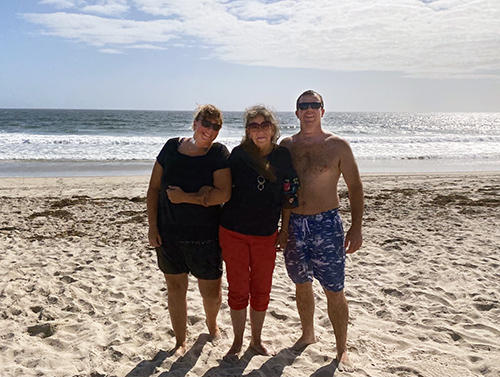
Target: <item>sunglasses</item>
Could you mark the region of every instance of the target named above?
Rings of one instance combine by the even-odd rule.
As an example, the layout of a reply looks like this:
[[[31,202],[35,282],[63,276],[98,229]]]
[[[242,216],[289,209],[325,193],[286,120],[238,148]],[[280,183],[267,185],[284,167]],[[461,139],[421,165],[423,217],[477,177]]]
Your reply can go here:
[[[250,123],[245,127],[249,130],[252,131],[256,131],[260,129],[264,130],[264,131],[269,129],[269,128],[273,126],[273,124],[269,121],[265,121],[261,123],[260,124],[255,122]]]
[[[215,131],[219,131],[221,128],[223,126],[217,123],[213,123],[207,120],[203,119],[202,121],[201,119],[201,125],[206,128],[210,129],[211,128]]]
[[[322,108],[322,104],[319,102],[301,102],[303,103],[298,103],[297,107],[301,110],[306,110],[309,108],[311,108],[316,110]]]

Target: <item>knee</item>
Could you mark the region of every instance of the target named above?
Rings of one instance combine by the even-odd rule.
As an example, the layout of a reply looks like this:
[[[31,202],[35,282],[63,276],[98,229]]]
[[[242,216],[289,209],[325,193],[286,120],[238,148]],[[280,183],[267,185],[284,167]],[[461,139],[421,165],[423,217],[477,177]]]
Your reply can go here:
[[[244,294],[242,293],[238,294],[233,292],[229,292],[228,299],[228,304],[231,309],[236,310],[241,310],[245,309],[248,305],[249,299],[249,294]]]
[[[200,292],[203,298],[207,300],[221,300],[222,295],[221,280],[222,279],[217,279],[219,280],[207,281],[203,281],[199,280],[199,286]]]
[[[332,304],[336,304],[346,302],[346,300],[345,295],[343,290],[337,292],[324,289],[327,299],[327,301]]]
[[[295,284],[296,290],[296,294],[299,295],[313,295],[313,287],[312,282],[308,281],[309,282],[301,283],[297,283]]]
[[[261,296],[251,296],[250,303],[251,307],[256,311],[263,312],[261,311],[266,311],[268,307],[270,299],[270,295],[263,295]]]
[[[202,294],[203,298],[210,300],[222,300],[222,293],[220,288],[218,289],[214,288],[214,289],[207,290]]]
[[[186,295],[188,286],[187,279],[185,280],[176,276],[177,277],[166,276],[164,277],[166,278],[167,288],[168,294],[173,295]]]
[[[250,304],[252,308],[256,311],[263,311],[267,310],[269,303],[270,299],[271,285],[271,280],[269,283],[264,285],[252,285],[250,291]]]

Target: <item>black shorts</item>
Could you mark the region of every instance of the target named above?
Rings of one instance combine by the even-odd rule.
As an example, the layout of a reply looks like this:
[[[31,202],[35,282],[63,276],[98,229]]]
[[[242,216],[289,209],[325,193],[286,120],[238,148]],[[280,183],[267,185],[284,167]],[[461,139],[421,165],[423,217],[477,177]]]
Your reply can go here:
[[[195,277],[199,279],[210,280],[215,280],[221,278],[222,274],[222,255],[218,240],[208,241],[185,242],[175,241],[164,239],[162,245],[156,248],[158,263],[160,270],[165,274],[175,274],[190,273]]]

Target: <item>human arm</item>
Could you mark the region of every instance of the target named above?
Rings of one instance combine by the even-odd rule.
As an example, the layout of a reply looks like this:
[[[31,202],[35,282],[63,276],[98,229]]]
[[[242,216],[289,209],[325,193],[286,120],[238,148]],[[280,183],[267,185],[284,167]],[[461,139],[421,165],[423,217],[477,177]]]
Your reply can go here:
[[[228,201],[231,197],[232,185],[231,172],[230,168],[225,168],[217,170],[213,173],[213,187],[208,192],[205,197],[204,202],[208,206],[221,204]]]
[[[211,186],[202,186],[198,192],[190,193],[185,192],[181,187],[177,186],[168,186],[166,191],[169,199],[172,203],[176,204],[183,203],[194,204],[198,205],[207,206],[205,203],[205,198],[207,194],[212,188]]]
[[[289,221],[290,217],[291,209],[282,208],[281,221],[281,227],[279,231],[275,245],[276,248],[281,251],[284,250],[288,242],[288,237]]]
[[[231,174],[229,168],[216,170],[213,174],[213,186],[202,186],[199,191],[194,193],[187,193],[178,186],[168,186],[167,193],[169,199],[173,204],[186,203],[207,206],[217,205],[229,200],[231,193]]]
[[[163,169],[161,165],[157,162],[155,162],[151,176],[147,193],[147,211],[149,228],[148,231],[148,236],[149,244],[154,247],[158,247],[163,243],[159,234],[157,221],[158,213],[158,206],[159,192],[161,188],[161,178],[163,173]]]
[[[364,209],[364,200],[363,187],[356,161],[350,147],[346,142],[341,151],[340,169],[341,171],[347,186],[351,213],[351,225],[347,233],[346,232],[345,243],[346,253],[353,253],[361,247],[362,243],[362,220]]]
[[[299,207],[298,192],[300,188],[299,178],[293,166],[291,156],[289,150],[285,147],[283,151],[283,157],[286,173],[282,189],[282,200],[281,223],[281,227],[277,238],[276,247],[282,250],[286,247],[288,240],[289,232],[288,234],[291,209]]]

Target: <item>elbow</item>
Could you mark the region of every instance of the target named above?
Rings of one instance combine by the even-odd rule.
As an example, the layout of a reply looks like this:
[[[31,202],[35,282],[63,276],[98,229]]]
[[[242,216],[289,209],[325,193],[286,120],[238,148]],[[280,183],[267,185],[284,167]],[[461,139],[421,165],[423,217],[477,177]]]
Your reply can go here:
[[[204,198],[204,204],[207,205],[219,205],[226,202],[230,200],[231,194],[231,187],[229,190],[225,189],[219,189],[210,190],[206,195]]]
[[[219,199],[221,203],[223,203],[227,202],[231,198],[232,188],[230,185],[229,187],[227,187],[221,188],[220,193]]]
[[[231,196],[231,190],[225,190],[222,197],[222,202],[226,202],[230,200]]]
[[[363,195],[363,185],[361,181],[360,181],[353,184],[350,185],[352,186],[348,187],[348,189],[349,192],[354,194]]]

